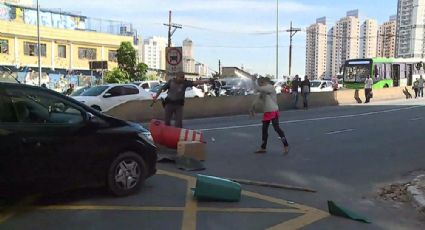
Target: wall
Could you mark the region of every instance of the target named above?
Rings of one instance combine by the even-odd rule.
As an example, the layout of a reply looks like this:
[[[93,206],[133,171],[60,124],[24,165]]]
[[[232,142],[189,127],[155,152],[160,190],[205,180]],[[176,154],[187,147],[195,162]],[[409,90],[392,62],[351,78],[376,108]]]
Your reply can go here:
[[[233,96],[235,97],[201,98],[187,99],[184,112],[185,119],[225,116],[247,114],[256,96]],[[131,101],[118,106],[106,112],[107,114],[121,119],[144,122],[156,118],[163,119],[163,109],[160,102],[151,107],[152,101]],[[341,90],[334,92],[312,93],[309,98],[309,103],[310,107],[318,107],[344,105],[350,105],[364,102],[364,90],[359,90],[356,94],[356,90]],[[388,88],[384,89],[374,90],[374,97],[371,101],[380,101],[406,98],[402,91],[404,88]],[[280,110],[285,110],[292,109],[292,95],[286,94],[280,94],[278,100]],[[302,99],[300,96],[298,107],[302,108]]]

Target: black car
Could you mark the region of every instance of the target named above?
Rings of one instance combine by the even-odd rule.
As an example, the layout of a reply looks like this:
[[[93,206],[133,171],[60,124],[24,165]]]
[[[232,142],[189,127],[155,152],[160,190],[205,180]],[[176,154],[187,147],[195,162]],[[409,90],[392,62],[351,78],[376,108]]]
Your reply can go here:
[[[251,79],[233,78],[229,78],[231,79],[225,79],[222,85],[221,89],[224,90],[226,95],[231,96],[235,96],[246,95],[250,94],[253,89],[253,84]]]
[[[136,192],[142,185],[145,179],[155,174],[156,170],[157,150],[150,137],[150,133],[139,124],[124,121],[107,116],[73,99],[47,89],[19,84],[5,83],[0,83],[0,188],[20,188],[32,190],[59,190],[91,186],[106,186],[114,195],[123,196]]]

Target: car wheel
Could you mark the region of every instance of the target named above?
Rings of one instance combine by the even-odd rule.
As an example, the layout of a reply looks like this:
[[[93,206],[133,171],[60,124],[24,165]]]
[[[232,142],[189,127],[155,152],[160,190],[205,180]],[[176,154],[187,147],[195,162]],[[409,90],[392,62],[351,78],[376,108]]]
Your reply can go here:
[[[90,107],[96,110],[101,111],[103,110],[99,107],[101,106],[96,105],[93,105]]]
[[[194,98],[199,98],[199,96],[195,96]]]
[[[145,180],[147,172],[144,160],[137,154],[133,152],[126,152],[117,156],[110,166],[107,177],[107,184],[108,188],[114,195],[119,196],[124,196],[129,195],[138,191],[141,187]]]

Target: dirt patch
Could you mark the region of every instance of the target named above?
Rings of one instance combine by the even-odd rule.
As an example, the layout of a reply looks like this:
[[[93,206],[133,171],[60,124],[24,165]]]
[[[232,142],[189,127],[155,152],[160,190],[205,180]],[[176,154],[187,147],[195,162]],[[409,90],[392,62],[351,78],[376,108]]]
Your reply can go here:
[[[407,202],[409,201],[409,197],[407,192],[407,188],[410,186],[410,183],[406,183],[400,184],[402,183],[398,183],[396,184],[392,184],[384,187],[379,190],[378,194],[378,198],[383,199],[381,200],[400,202]]]

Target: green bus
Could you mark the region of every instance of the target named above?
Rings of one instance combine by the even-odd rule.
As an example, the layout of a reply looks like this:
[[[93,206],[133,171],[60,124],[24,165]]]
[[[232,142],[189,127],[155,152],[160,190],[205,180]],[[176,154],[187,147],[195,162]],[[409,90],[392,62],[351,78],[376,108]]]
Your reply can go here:
[[[373,58],[369,59],[355,59],[347,60],[343,66],[343,77],[344,87],[350,89],[360,89],[364,88],[364,83],[367,77],[370,76],[374,82],[373,87],[375,89],[404,86],[411,86],[413,82],[423,74],[424,74],[424,67],[418,68],[418,63],[422,64],[425,60],[423,59],[407,59],[385,58]]]

